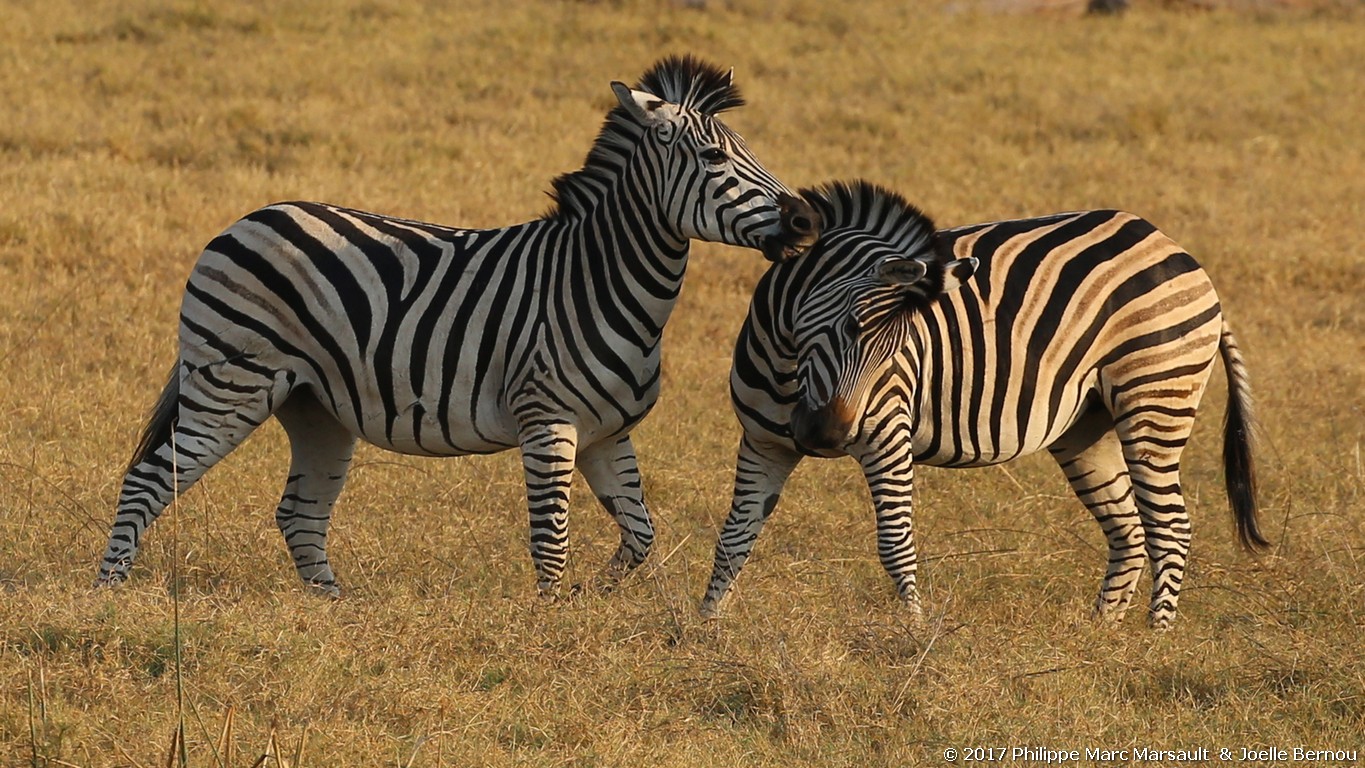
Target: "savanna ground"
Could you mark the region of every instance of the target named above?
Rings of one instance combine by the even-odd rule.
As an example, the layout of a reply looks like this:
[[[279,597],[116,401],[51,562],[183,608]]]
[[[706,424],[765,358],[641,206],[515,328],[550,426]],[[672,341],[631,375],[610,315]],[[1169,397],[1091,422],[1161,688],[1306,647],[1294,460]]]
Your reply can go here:
[[[969,5],[734,1],[696,10],[665,2],[501,2],[456,9],[404,0],[322,3],[12,0],[0,8],[0,753],[4,765],[164,765],[178,715],[173,572],[179,575],[180,676],[190,764],[250,766],[270,743],[298,765],[903,765],[939,761],[945,747],[1361,748],[1365,727],[1365,458],[1365,331],[1360,223],[1365,220],[1365,14],[1348,3],[1313,10],[1192,13],[1143,5],[1119,19],[969,13]],[[663,400],[635,434],[660,537],[652,560],[616,594],[548,605],[535,598],[518,456],[421,461],[363,448],[335,516],[331,551],[348,596],[330,603],[301,590],[271,517],[288,463],[284,435],[273,423],[216,469],[150,532],[130,583],[115,591],[90,590],[126,459],[172,357],[180,289],[200,246],[237,217],[275,199],[318,199],[451,224],[498,226],[539,215],[551,177],[578,167],[611,101],[610,79],[632,80],[660,55],[687,50],[731,66],[751,103],[728,118],[773,171],[793,185],[861,176],[898,188],[947,225],[1089,207],[1121,206],[1149,217],[1199,258],[1213,277],[1250,362],[1264,433],[1260,461],[1264,523],[1276,547],[1258,560],[1235,548],[1218,457],[1225,381],[1217,370],[1184,472],[1197,535],[1176,631],[1154,636],[1135,609],[1120,626],[1095,626],[1086,616],[1104,564],[1102,536],[1045,455],[999,469],[920,472],[918,518],[929,629],[911,632],[877,563],[867,493],[852,462],[807,463],[798,472],[720,622],[703,623],[695,612],[728,502],[737,429],[726,396],[730,346],[763,263],[757,253],[699,245],[667,339]],[[578,486],[571,577],[588,578],[614,548],[614,526]]]

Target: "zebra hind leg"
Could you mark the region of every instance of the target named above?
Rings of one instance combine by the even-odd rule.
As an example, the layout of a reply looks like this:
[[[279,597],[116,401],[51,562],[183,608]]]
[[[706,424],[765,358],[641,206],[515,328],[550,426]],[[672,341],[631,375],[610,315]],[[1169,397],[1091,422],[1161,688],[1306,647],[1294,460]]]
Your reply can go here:
[[[108,544],[99,568],[96,586],[112,585],[125,581],[144,534],[176,496],[187,491],[215,464],[233,450],[269,417],[273,381],[259,376],[247,376],[234,369],[229,380],[226,364],[193,369],[177,363],[146,429],[137,455],[125,474]]]
[[[1119,622],[1127,610],[1146,564],[1144,528],[1135,503],[1132,484],[1119,440],[1108,413],[1099,408],[1094,408],[1048,449],[1061,467],[1075,493],[1099,523],[1108,543],[1108,556],[1106,572],[1094,605],[1093,615],[1097,619]]]
[[[584,449],[578,458],[578,466],[598,500],[615,521],[620,531],[620,544],[610,561],[594,581],[593,587],[604,592],[614,588],[623,577],[643,563],[650,551],[655,535],[652,521],[644,501],[636,455],[628,434],[612,442],[594,445]]]
[[[339,597],[340,591],[327,556],[327,537],[332,509],[343,487],[349,470],[357,438],[329,413],[310,392],[295,392],[277,411],[276,415],[287,433],[291,448],[291,462],[288,479],[276,513],[276,522],[283,536],[300,579],[307,585],[326,596]]]
[[[1203,337],[1192,336],[1181,350],[1165,351],[1163,362],[1180,353],[1199,362],[1166,370],[1162,376],[1148,374],[1125,386],[1116,386],[1113,407],[1115,426],[1132,481],[1136,504],[1143,525],[1148,559],[1152,572],[1152,591],[1148,620],[1154,630],[1168,630],[1175,620],[1180,590],[1184,579],[1192,535],[1191,523],[1181,489],[1180,468],[1181,456],[1192,432],[1196,412],[1215,359],[1212,345]]]
[[[1153,587],[1149,612],[1149,624],[1156,630],[1169,630],[1175,619],[1180,589],[1184,579],[1192,533],[1192,527],[1183,496],[1179,472],[1180,458],[1193,426],[1193,407],[1188,407],[1188,416],[1171,418],[1180,409],[1158,406],[1152,410],[1168,417],[1158,423],[1149,415],[1131,415],[1119,421],[1117,427],[1130,473],[1145,536],[1147,556],[1152,568]]]

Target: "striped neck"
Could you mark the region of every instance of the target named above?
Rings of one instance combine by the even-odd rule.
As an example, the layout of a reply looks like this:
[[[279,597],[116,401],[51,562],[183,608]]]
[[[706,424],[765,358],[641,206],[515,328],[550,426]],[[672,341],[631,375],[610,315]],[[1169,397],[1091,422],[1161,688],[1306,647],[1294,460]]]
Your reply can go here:
[[[614,305],[611,309],[628,319],[626,326],[633,330],[631,342],[649,349],[657,344],[680,293],[690,250],[690,240],[676,233],[651,192],[642,182],[642,174],[625,173],[578,219],[559,222],[568,239],[569,267],[573,274],[565,274],[574,290],[582,290]]]

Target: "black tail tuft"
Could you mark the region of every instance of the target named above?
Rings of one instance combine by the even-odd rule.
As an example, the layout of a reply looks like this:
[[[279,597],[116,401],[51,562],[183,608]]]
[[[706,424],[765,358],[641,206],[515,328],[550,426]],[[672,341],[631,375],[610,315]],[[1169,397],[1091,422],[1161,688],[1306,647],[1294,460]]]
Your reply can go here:
[[[129,471],[170,439],[178,413],[179,385],[179,360],[172,367],[168,380],[151,411],[128,467]]]
[[[1220,340],[1220,350],[1229,384],[1229,389],[1224,428],[1224,462],[1226,489],[1233,512],[1239,538],[1244,548],[1251,552],[1264,551],[1271,543],[1260,533],[1258,520],[1257,485],[1253,458],[1255,424],[1253,419],[1249,376],[1239,349],[1225,319]]]

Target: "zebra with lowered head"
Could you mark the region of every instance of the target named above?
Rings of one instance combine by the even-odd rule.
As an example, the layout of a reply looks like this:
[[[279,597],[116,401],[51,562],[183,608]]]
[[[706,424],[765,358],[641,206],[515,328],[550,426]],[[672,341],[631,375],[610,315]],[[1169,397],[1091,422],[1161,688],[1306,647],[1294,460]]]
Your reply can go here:
[[[744,103],[729,74],[689,56],[664,58],[632,88],[613,81],[616,100],[582,168],[553,181],[553,208],[538,220],[499,229],[460,229],[310,202],[278,203],[250,213],[208,244],[190,274],[181,309],[178,359],[145,428],[123,483],[98,584],[124,581],[146,529],[169,503],[273,415],[291,441],[291,467],[276,517],[300,579],[327,594],[340,593],[325,549],[331,510],[343,486],[357,439],[397,452],[430,457],[521,450],[530,516],[530,549],[541,593],[555,594],[567,560],[569,490],[575,466],[620,528],[620,545],[598,582],[607,587],[645,559],[655,533],[644,502],[630,431],[653,407],[659,392],[662,331],[682,287],[691,238],[758,248],[771,260],[787,259],[807,247],[817,228],[811,208],[765,169],[717,113]]]
[[[1057,460],[1078,497],[1097,519],[1108,541],[1108,567],[1094,608],[1097,617],[1121,618],[1147,561],[1154,577],[1148,619],[1154,628],[1167,629],[1174,619],[1192,534],[1179,479],[1180,462],[1207,379],[1220,353],[1230,384],[1224,436],[1225,475],[1239,539],[1251,551],[1268,546],[1258,529],[1250,428],[1251,402],[1247,370],[1208,276],[1192,257],[1146,220],[1118,211],[1089,211],[935,231],[931,221],[894,192],[858,181],[804,192],[822,218],[822,234],[807,256],[770,268],[758,285],[734,352],[731,382],[733,406],[743,427],[731,510],[716,545],[713,573],[700,610],[714,617],[796,464],[805,456],[852,456],[860,462],[874,502],[879,558],[915,617],[920,615],[911,509],[914,465],[973,467],[997,464],[1046,448]]]

